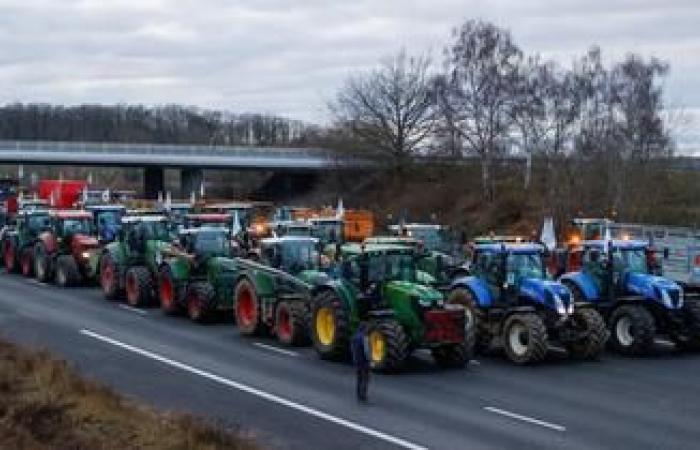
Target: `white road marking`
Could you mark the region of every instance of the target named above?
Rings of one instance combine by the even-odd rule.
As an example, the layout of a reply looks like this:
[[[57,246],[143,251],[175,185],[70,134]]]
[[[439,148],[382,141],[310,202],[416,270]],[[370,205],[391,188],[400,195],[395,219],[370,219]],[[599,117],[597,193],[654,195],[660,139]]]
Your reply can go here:
[[[298,356],[298,353],[273,346],[258,342],[254,342],[253,345],[264,349],[280,353],[286,355],[295,357]]]
[[[479,360],[473,359],[468,362],[469,365],[480,366],[482,364]]]
[[[384,441],[411,450],[428,450],[428,448],[408,441],[333,415],[261,390],[211,373],[165,357],[149,351],[82,328],[79,332],[84,335],[148,358],[227,386],[310,415]]]
[[[37,286],[45,287],[48,286],[47,283],[41,282],[36,279],[32,279],[34,278],[30,279],[29,278],[28,282]]]
[[[511,418],[538,425],[554,430],[561,432],[566,431],[566,427],[556,424],[537,419],[519,414],[511,412],[501,409],[489,406],[483,408],[490,412],[502,415]]]
[[[128,311],[137,313],[141,315],[148,315],[147,311],[141,309],[135,308],[129,305],[120,303],[116,305],[120,308]]]

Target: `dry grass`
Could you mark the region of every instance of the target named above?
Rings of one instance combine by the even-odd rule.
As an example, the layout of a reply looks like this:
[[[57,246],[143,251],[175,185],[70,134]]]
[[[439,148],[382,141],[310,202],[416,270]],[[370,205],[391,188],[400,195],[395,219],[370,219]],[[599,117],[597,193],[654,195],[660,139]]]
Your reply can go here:
[[[236,430],[227,430],[187,415],[171,413],[160,413],[126,400],[102,385],[82,378],[63,361],[55,360],[48,352],[29,350],[0,340],[0,448],[23,450],[63,449],[116,450],[139,449],[161,450],[168,449],[177,450],[196,449],[200,450],[233,449],[250,450],[259,448],[249,436],[244,436]]]

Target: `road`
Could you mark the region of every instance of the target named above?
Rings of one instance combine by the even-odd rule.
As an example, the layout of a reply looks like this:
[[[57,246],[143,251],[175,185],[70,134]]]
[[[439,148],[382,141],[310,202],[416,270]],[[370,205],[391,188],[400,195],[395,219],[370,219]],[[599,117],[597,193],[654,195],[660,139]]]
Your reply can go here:
[[[158,309],[135,310],[104,300],[97,288],[61,289],[5,273],[0,274],[0,330],[10,340],[45,347],[75,364],[82,373],[102,381],[129,396],[158,407],[190,412],[245,429],[270,448],[295,449],[325,448],[342,449],[592,449],[695,449],[700,438],[700,382],[700,355],[681,355],[660,343],[654,356],[634,359],[607,355],[599,362],[571,362],[553,352],[547,363],[532,367],[515,367],[495,356],[481,359],[467,370],[445,371],[437,369],[425,355],[417,354],[404,374],[373,377],[370,405],[358,405],[354,399],[354,373],[349,365],[320,361],[311,349],[279,348],[273,340],[241,338],[231,322],[200,326],[181,318],[164,316]]]

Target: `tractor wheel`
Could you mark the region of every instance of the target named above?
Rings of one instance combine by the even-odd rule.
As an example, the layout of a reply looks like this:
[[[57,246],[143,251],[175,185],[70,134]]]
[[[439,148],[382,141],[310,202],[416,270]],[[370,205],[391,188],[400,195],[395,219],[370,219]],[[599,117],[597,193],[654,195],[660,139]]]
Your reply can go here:
[[[533,313],[516,313],[508,317],[505,322],[502,339],[506,354],[511,361],[517,364],[527,364],[539,362],[545,358],[547,350],[547,331],[544,323],[538,315]]]
[[[186,299],[187,315],[193,322],[200,323],[205,323],[211,319],[215,306],[215,291],[209,282],[194,282],[188,288],[186,294]]]
[[[34,270],[33,264],[34,266],[33,257],[33,252],[31,248],[26,248],[21,252],[20,263],[20,267],[22,275],[26,277],[32,277],[34,273],[33,268]]]
[[[652,349],[656,332],[655,320],[651,313],[644,307],[637,305],[624,305],[615,309],[611,314],[609,320],[609,324],[611,335],[610,341],[612,346],[617,352],[627,355],[638,355],[647,354]]]
[[[316,296],[310,322],[313,345],[322,359],[339,360],[347,358],[351,333],[349,313],[342,302],[333,291],[328,290],[322,292]]]
[[[126,272],[125,280],[126,288],[126,299],[129,306],[136,307],[142,307],[148,305],[151,298],[152,288],[152,281],[150,273],[146,267],[142,266],[135,266],[130,268]]]
[[[579,330],[587,332],[587,337],[582,341],[568,344],[567,348],[571,356],[577,359],[591,360],[598,359],[604,350],[606,342],[609,336],[609,332],[602,317],[596,310],[589,308],[582,308],[576,310],[572,318],[575,327]]]
[[[102,291],[104,295],[105,299],[112,301],[116,300],[123,296],[124,292],[120,285],[120,271],[116,262],[112,256],[108,254],[101,256],[100,265],[99,280]]]
[[[448,294],[447,303],[460,305],[464,307],[465,313],[465,340],[470,351],[480,353],[488,350],[491,340],[491,334],[488,328],[484,322],[483,313],[478,306],[473,294],[469,289],[463,288],[456,288]]]
[[[468,362],[472,359],[471,350],[466,342],[462,344],[445,345],[431,349],[431,352],[433,357],[437,365],[444,368],[464,368]]]
[[[370,353],[370,361],[374,370],[389,373],[396,372],[402,369],[411,352],[410,347],[410,340],[403,327],[395,320],[390,319],[388,320],[382,320],[371,325],[368,334]]]
[[[74,286],[80,283],[81,277],[78,267],[74,258],[72,255],[62,255],[57,257],[56,261],[55,280],[57,285],[62,288]]]
[[[168,266],[164,266],[159,270],[158,285],[158,294],[161,310],[169,315],[174,315],[181,312],[182,308],[176,285],[173,278],[171,270]]]
[[[8,273],[13,273],[17,272],[18,268],[16,253],[15,244],[9,239],[5,241],[3,247],[3,260]]]
[[[34,271],[37,280],[43,283],[50,282],[53,276],[53,272],[51,266],[49,256],[45,247],[42,243],[38,243],[35,247],[34,252]]]
[[[688,331],[687,335],[679,336],[673,336],[673,340],[679,350],[686,351],[696,351],[700,350],[700,302],[691,300],[692,301],[686,300],[683,307],[683,311],[685,316],[685,321],[688,327]]]
[[[261,317],[262,310],[260,302],[256,292],[255,286],[247,279],[243,279],[236,285],[234,297],[235,305],[235,318],[240,333],[244,335],[257,335],[261,333],[263,328]]]
[[[275,313],[275,334],[280,342],[286,345],[297,346],[307,345],[309,341],[306,309],[304,304],[300,302],[287,302],[283,301],[278,304]]]

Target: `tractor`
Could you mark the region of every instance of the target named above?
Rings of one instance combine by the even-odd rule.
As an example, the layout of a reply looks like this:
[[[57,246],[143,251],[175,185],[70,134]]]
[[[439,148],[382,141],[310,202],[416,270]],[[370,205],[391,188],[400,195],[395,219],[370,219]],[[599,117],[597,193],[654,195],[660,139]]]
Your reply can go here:
[[[32,276],[34,272],[34,247],[38,239],[40,234],[48,228],[50,219],[48,210],[33,209],[19,212],[15,215],[14,225],[8,225],[3,231],[2,242],[3,262],[8,272],[16,272],[20,271],[25,276]]]
[[[504,348],[507,357],[516,364],[536,363],[545,359],[549,344],[556,343],[563,345],[571,357],[582,359],[595,359],[602,353],[608,334],[602,317],[590,304],[576,303],[569,289],[560,283],[548,279],[544,263],[546,250],[538,243],[494,243],[474,244],[472,251],[473,258],[469,276],[458,278],[452,282],[448,297],[448,303],[464,305],[467,323],[472,323],[477,330],[476,345],[478,351],[485,351],[499,344]]]
[[[171,229],[171,225],[167,217],[162,215],[133,215],[122,218],[117,240],[105,246],[101,253],[99,265],[99,279],[101,288],[106,299],[111,300],[118,300],[125,296],[128,304],[135,307],[148,305],[154,297],[154,287],[158,277],[158,267],[156,256],[162,248],[173,246],[174,235]],[[167,310],[175,310],[174,299],[170,298]]]
[[[93,223],[96,234],[102,243],[106,244],[115,240],[121,227],[121,220],[127,213],[126,209],[123,205],[109,204],[100,204],[98,205],[89,205],[85,206],[85,210],[89,212],[93,215]]]
[[[232,309],[234,284],[238,273],[237,260],[232,258],[232,248],[227,228],[205,227],[182,230],[179,235],[180,245],[176,247],[162,247],[156,255],[156,259],[161,276],[159,293],[168,297],[160,299],[162,304],[175,303],[171,308],[173,312],[184,309],[191,320],[200,323],[208,322],[216,311]],[[173,295],[177,292],[183,295]]]
[[[288,345],[304,345],[309,343],[308,328],[311,294],[315,286],[327,282],[329,277],[321,268],[321,259],[318,240],[307,236],[287,236],[275,238],[266,238],[259,241],[260,251],[258,261],[237,258],[239,273],[236,280],[234,292],[236,321],[241,334],[252,335],[268,332],[274,335],[282,343]]]
[[[444,295],[439,291],[418,281],[417,256],[413,249],[404,246],[384,245],[346,244],[341,248],[339,274],[314,285],[310,325],[313,345],[322,359],[340,360],[348,357],[350,339],[362,320],[369,323],[370,360],[375,371],[394,372],[402,369],[413,351],[419,348],[429,349],[438,365],[445,367],[463,367],[471,357],[473,345],[473,333],[465,325],[465,314],[462,306],[446,304]]]
[[[34,272],[37,279],[42,282],[48,282],[53,280],[61,287],[75,286],[95,278],[97,274],[97,262],[99,258],[99,242],[94,236],[93,216],[90,212],[79,210],[60,210],[49,212],[48,226],[40,233],[34,248]]]
[[[593,240],[581,242],[579,246],[581,269],[564,274],[559,280],[571,289],[576,300],[591,302],[605,317],[611,333],[611,345],[617,352],[628,355],[638,355],[650,353],[657,335],[667,336],[681,349],[700,349],[700,299],[685,293],[678,283],[657,275],[660,271],[652,252],[645,241],[623,240]]]

